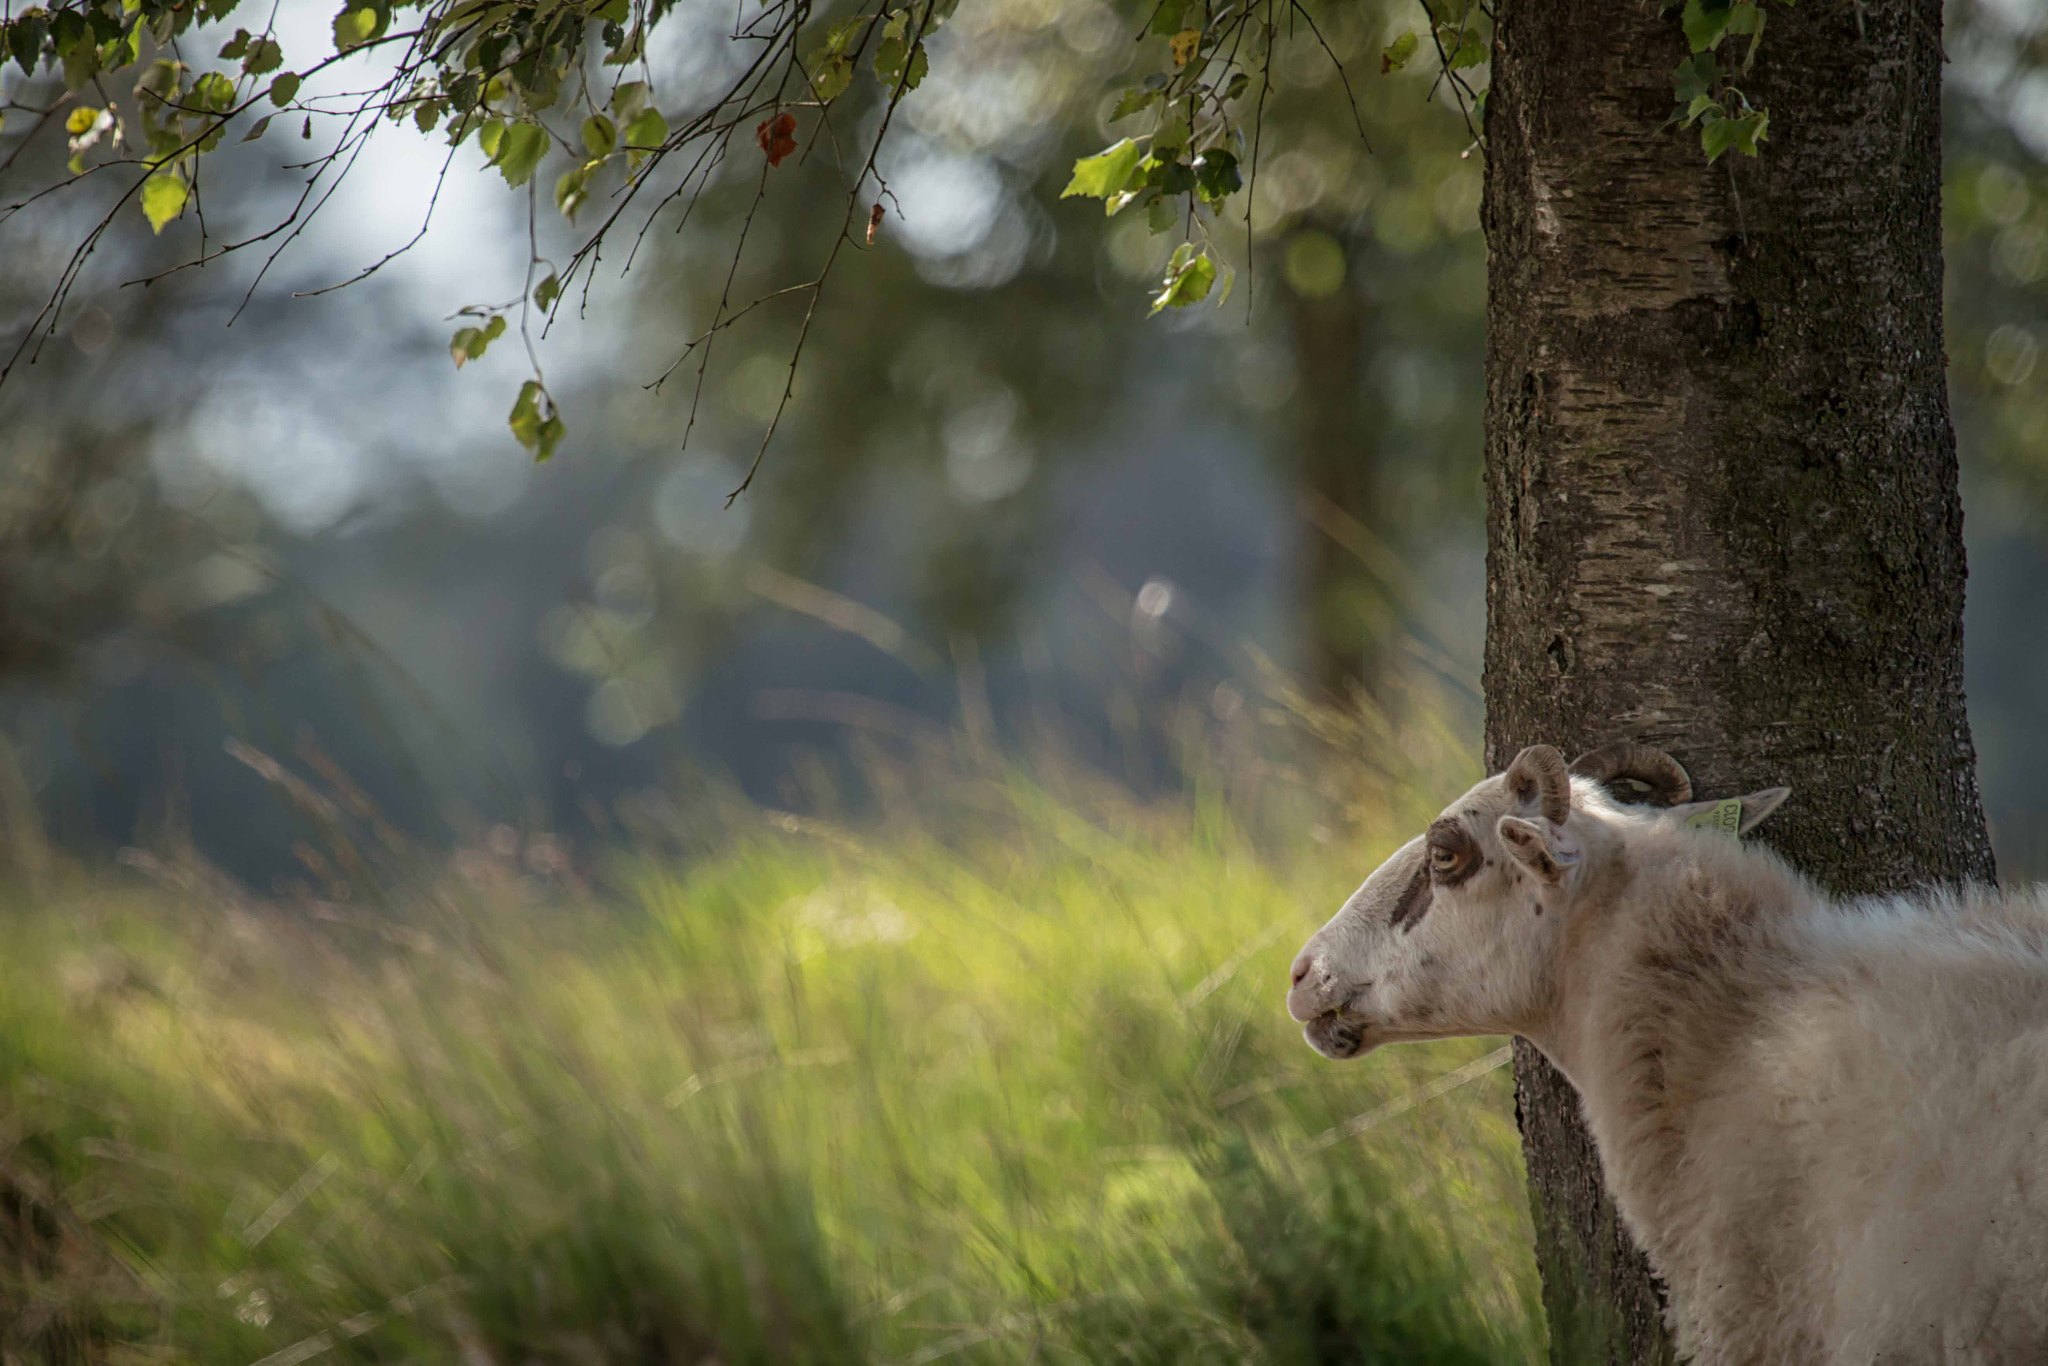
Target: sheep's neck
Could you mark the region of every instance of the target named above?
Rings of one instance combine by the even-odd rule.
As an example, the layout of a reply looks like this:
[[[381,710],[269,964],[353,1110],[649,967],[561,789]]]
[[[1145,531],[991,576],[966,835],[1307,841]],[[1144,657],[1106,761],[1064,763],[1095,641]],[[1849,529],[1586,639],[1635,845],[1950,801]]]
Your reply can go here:
[[[1772,997],[1787,985],[1785,951],[1775,929],[1816,903],[1812,891],[1788,866],[1761,850],[1680,834],[1635,846],[1603,895],[1587,898],[1569,926],[1559,959],[1557,1005],[1534,1040],[1578,1088],[1617,1204],[1655,1257],[1675,1211],[1685,1136],[1695,1130],[1700,1111],[1740,1087],[1741,1059]]]

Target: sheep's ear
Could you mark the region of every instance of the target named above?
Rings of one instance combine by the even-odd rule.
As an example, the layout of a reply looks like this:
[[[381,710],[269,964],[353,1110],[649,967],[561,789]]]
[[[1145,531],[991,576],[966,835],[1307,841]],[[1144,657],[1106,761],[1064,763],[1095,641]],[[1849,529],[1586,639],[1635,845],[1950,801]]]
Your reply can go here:
[[[1710,829],[1734,837],[1748,834],[1776,810],[1791,794],[1790,787],[1778,786],[1733,798],[1688,803],[1670,808],[1668,814],[1686,825]]]
[[[1569,867],[1579,861],[1582,852],[1567,830],[1547,820],[1535,822],[1512,816],[1504,816],[1497,822],[1496,831],[1510,856],[1536,876],[1541,883],[1553,886],[1562,883]]]

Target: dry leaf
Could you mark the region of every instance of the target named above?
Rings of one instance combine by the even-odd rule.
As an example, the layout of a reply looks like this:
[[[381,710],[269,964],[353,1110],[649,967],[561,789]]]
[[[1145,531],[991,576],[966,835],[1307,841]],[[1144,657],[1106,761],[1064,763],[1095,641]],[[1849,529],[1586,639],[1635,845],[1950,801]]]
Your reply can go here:
[[[757,128],[757,139],[768,159],[770,166],[779,166],[780,162],[797,148],[795,137],[796,117],[786,112],[764,121]]]

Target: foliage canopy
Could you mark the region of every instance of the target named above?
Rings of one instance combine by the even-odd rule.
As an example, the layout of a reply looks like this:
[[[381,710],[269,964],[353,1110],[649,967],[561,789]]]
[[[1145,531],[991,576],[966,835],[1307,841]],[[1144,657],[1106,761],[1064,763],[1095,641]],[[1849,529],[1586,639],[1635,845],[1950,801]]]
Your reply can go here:
[[[798,0],[739,6],[722,36],[736,57],[718,80],[659,84],[647,54],[657,27],[693,21],[670,0],[344,0],[319,51],[287,51],[275,4],[266,15],[239,0],[67,0],[8,13],[0,22],[0,51],[29,76],[53,80],[53,98],[10,107],[64,130],[69,175],[0,210],[0,221],[89,177],[114,176],[122,191],[81,237],[0,376],[53,333],[90,254],[123,212],[139,213],[157,234],[190,217],[199,241],[167,274],[257,246],[268,250],[265,270],[324,206],[380,125],[407,124],[446,143],[442,178],[471,139],[510,188],[550,192],[580,243],[559,267],[535,251],[519,298],[470,308],[448,343],[456,366],[481,357],[517,318],[533,364],[508,417],[513,434],[538,460],[549,458],[566,427],[531,343],[571,297],[581,306],[608,239],[631,223],[635,241],[666,213],[686,222],[701,194],[721,176],[754,178],[755,191],[717,310],[676,364],[694,359],[700,385],[714,337],[767,299],[798,295],[805,310],[789,359],[792,375],[842,247],[870,248],[886,227],[895,197],[877,161],[898,107],[930,74],[933,43],[959,0],[861,0],[847,8]],[[1150,292],[1152,311],[1228,300],[1236,272],[1218,237],[1233,216],[1251,230],[1250,202],[1278,50],[1292,40],[1320,50],[1340,73],[1358,136],[1366,132],[1343,65],[1306,0],[1149,0],[1124,16],[1148,73],[1115,94],[1105,120],[1127,133],[1077,164],[1063,194],[1100,199],[1107,214],[1140,213],[1151,233],[1181,239]],[[1676,122],[1698,126],[1709,159],[1733,148],[1755,156],[1769,119],[1734,82],[1749,71],[1765,27],[1764,0],[1687,0],[1679,17],[1690,51],[1675,74]],[[730,296],[746,234],[785,161],[824,152],[836,162],[846,192],[837,236],[812,275],[749,301]],[[291,167],[307,173],[303,189],[281,220],[239,238],[213,239],[204,226],[209,157],[225,145],[261,140],[278,119],[317,149]],[[1428,96],[1447,90],[1478,148],[1492,16],[1485,0],[1421,0],[1421,21],[1378,52],[1381,74],[1399,72],[1428,52],[1436,70]],[[1714,55],[1727,37],[1747,35],[1745,54],[1725,71]],[[788,401],[787,384],[760,443],[764,453]],[[333,69],[348,73],[342,88],[314,80]]]

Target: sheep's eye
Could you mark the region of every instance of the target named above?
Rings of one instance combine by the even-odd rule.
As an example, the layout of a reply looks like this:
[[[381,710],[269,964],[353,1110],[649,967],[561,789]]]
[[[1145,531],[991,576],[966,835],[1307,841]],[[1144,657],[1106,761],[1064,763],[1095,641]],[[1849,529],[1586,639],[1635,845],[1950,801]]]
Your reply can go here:
[[[1430,861],[1432,869],[1439,872],[1448,872],[1455,868],[1460,861],[1459,855],[1451,849],[1441,846],[1436,846],[1431,849]]]

